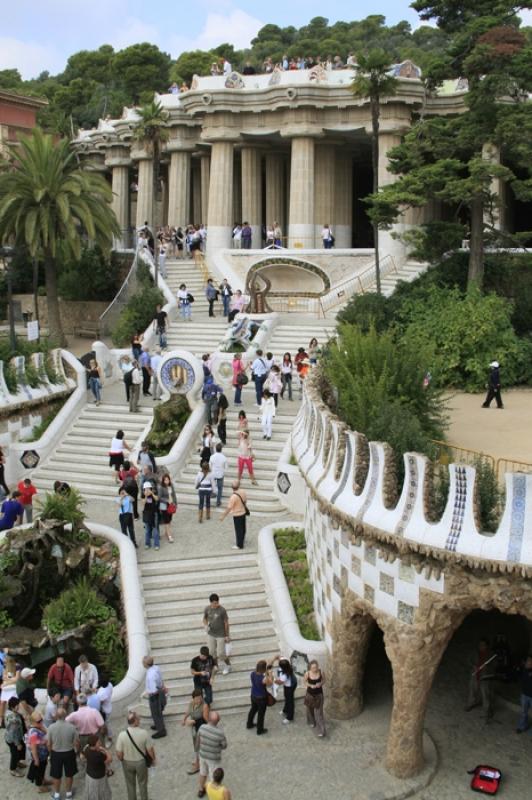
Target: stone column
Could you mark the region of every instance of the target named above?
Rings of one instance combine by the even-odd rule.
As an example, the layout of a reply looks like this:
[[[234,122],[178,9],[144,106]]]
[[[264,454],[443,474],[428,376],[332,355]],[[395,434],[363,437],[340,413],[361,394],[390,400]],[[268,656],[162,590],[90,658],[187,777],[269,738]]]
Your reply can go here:
[[[168,192],[168,224],[171,225],[184,227],[190,220],[191,169],[191,153],[188,151],[175,151],[171,153],[169,169]]]
[[[113,194],[112,207],[120,227],[120,238],[115,241],[114,246],[117,248],[123,248],[128,246],[129,242],[129,229],[130,225],[129,208],[129,168],[128,163],[124,164],[114,164],[112,167],[112,190]]]
[[[267,153],[265,161],[266,205],[266,225],[272,225],[274,221],[278,221],[285,232],[285,205],[284,198],[285,194],[284,189],[284,161],[281,155],[274,153]]]
[[[233,143],[228,141],[217,141],[212,144],[208,210],[208,256],[212,259],[219,248],[230,248],[231,244],[233,204]]]
[[[146,157],[139,159],[138,170],[138,189],[137,198],[136,225],[137,229],[143,226],[146,220],[152,227],[154,224],[153,212],[154,210],[153,185],[153,159]]]
[[[241,163],[235,159],[233,167],[233,222],[242,222],[242,178]]]
[[[336,237],[336,223],[334,211],[335,203],[335,147],[330,144],[317,144],[315,151],[315,241],[317,247],[322,247],[321,231],[324,225],[329,223]]]
[[[396,223],[392,225],[390,230],[379,232],[380,257],[381,261],[388,255],[392,256],[398,268],[403,264],[407,256],[407,248],[401,240],[393,238],[392,234],[402,235],[412,224],[407,215],[401,215]],[[401,143],[401,134],[396,132],[381,132],[379,136],[379,162],[378,175],[380,188],[396,181],[396,176],[388,171],[389,160],[387,154],[390,149]]]
[[[335,204],[333,233],[336,240],[335,244],[336,248],[351,248],[353,239],[353,166],[351,154],[340,152],[336,154],[335,167]]]
[[[201,156],[200,161],[201,183],[201,221],[206,225],[208,225],[208,202],[209,194],[210,172],[210,156],[206,154]]]
[[[359,613],[354,615],[345,612],[334,616],[332,626],[332,655],[330,660],[331,670],[328,678],[329,688],[327,694],[328,699],[327,714],[336,719],[349,719],[361,713],[363,709],[363,685],[366,656],[375,622],[371,616]]]
[[[308,249],[314,247],[314,226],[315,222],[314,181],[315,170],[314,165],[315,143],[314,138],[308,136],[292,137],[290,188],[290,200],[288,246],[291,248],[295,246],[301,246]]]
[[[247,221],[252,228],[253,233],[252,242],[252,248],[260,248],[262,243],[262,209],[261,152],[255,147],[244,147],[241,154],[242,184],[242,222]]]
[[[192,218],[193,216],[192,222],[199,225],[201,223],[202,209],[201,181],[200,166],[195,160],[192,164]]]

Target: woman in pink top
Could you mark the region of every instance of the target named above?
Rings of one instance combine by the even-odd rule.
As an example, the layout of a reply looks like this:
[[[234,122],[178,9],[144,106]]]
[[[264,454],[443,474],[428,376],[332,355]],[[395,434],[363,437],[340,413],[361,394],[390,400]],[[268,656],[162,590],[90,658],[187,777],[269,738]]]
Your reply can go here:
[[[252,484],[257,485],[257,482],[254,475],[253,464],[254,456],[248,430],[241,430],[238,435],[239,439],[238,447],[237,451],[238,455],[238,479],[240,482],[245,467],[247,468]]]
[[[241,290],[236,290],[231,299],[230,310],[228,317],[229,322],[232,322],[238,313],[241,313],[243,309],[246,302]]]
[[[235,353],[232,362],[232,371],[233,373],[232,384],[235,390],[234,405],[242,405],[241,397],[243,385],[239,376],[245,375],[246,369],[240,353]]]

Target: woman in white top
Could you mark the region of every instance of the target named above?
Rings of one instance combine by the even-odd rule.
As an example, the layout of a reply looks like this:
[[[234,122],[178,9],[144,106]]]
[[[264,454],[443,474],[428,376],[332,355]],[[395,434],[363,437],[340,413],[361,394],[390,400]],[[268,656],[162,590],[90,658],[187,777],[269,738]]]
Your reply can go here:
[[[131,451],[131,448],[125,440],[123,430],[118,430],[116,434],[112,439],[109,451],[109,467],[114,470],[115,483],[120,483],[118,473],[124,462],[124,451]]]
[[[187,289],[186,284],[182,283],[179,288],[177,295],[178,304],[181,316],[183,320],[191,320],[191,311],[190,294]]]
[[[113,738],[110,722],[110,718],[112,711],[112,699],[113,685],[106,676],[100,676],[100,685],[97,692],[97,696],[100,701],[100,712],[104,719],[107,736],[107,746],[110,746]]]
[[[264,439],[270,440],[272,435],[272,423],[275,416],[275,404],[274,399],[271,393],[268,389],[265,389],[263,393],[262,402],[260,407],[261,415],[261,423]]]
[[[273,397],[276,409],[278,405],[278,397],[282,390],[281,370],[278,366],[274,364],[271,369],[269,376],[265,384],[265,388],[269,390]]]
[[[280,394],[281,398],[283,398],[285,390],[288,390],[288,398],[291,402],[293,400],[292,391],[292,376],[293,366],[291,354],[289,352],[285,352],[281,365],[281,372],[282,388]]]
[[[321,237],[323,241],[323,245],[325,249],[331,249],[333,242],[333,237],[331,229],[328,223],[324,225],[324,226],[321,232]]]
[[[202,524],[203,518],[203,509],[205,506],[206,512],[206,519],[210,520],[210,508],[211,496],[216,493],[216,486],[213,474],[211,472],[209,463],[205,461],[202,463],[200,472],[196,475],[195,486],[198,492],[198,507],[199,509],[198,522]]]

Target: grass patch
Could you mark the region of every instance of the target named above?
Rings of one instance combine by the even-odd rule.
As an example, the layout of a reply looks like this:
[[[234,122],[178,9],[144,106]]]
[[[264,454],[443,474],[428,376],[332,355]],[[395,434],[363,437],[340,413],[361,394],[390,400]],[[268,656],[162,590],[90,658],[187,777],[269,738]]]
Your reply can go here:
[[[308,564],[306,554],[306,542],[303,530],[291,528],[275,530],[274,539],[288,587],[302,636],[307,639],[317,641],[321,640],[315,621],[313,601],[313,590],[309,578]]]

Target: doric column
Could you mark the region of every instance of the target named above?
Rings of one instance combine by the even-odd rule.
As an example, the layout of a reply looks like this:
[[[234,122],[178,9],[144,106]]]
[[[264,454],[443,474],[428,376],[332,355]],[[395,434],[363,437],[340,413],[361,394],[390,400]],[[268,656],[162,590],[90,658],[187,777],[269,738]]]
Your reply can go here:
[[[202,199],[201,190],[202,192],[201,179],[200,166],[195,160],[192,164],[192,220],[193,224],[198,225],[201,223],[202,209]]]
[[[206,225],[208,225],[208,202],[209,194],[210,172],[210,155],[206,154],[202,154],[200,161],[201,185],[201,222]]]
[[[137,229],[143,226],[146,221],[153,227],[154,221],[153,212],[154,208],[153,187],[153,161],[151,157],[141,157],[138,163],[138,187],[136,217],[136,225]]]
[[[335,205],[333,227],[333,233],[336,240],[335,244],[336,248],[351,248],[353,239],[353,166],[351,154],[339,151],[336,156],[335,163]]]
[[[242,187],[242,222],[247,221],[253,229],[252,248],[260,248],[262,243],[262,235],[261,231],[262,221],[262,193],[261,170],[261,152],[256,147],[244,147],[241,153]]]
[[[315,208],[314,195],[314,161],[315,143],[314,138],[307,136],[292,137],[290,188],[290,201],[288,247],[301,246],[308,249],[314,247],[314,212]]]
[[[176,226],[185,226],[190,220],[191,169],[191,153],[188,151],[178,151],[171,152],[169,169],[168,192],[168,224]]]
[[[234,159],[233,172],[233,221],[238,222],[242,222],[242,178],[241,163]]]
[[[285,195],[284,176],[284,161],[283,156],[275,153],[267,153],[265,161],[266,205],[266,224],[271,225],[274,221],[278,221],[284,231],[285,221],[285,204],[284,199]]]
[[[131,163],[130,155],[127,148],[112,148],[106,155],[106,165],[111,168],[112,176],[112,190],[113,194],[112,203],[112,207],[120,227],[121,234],[119,238],[115,239],[114,244],[114,248],[124,248],[129,246],[130,232],[130,207],[129,190],[130,186],[129,173],[129,167]]]
[[[325,223],[329,224],[336,237],[336,221],[334,217],[335,193],[335,147],[330,144],[318,144],[315,150],[315,236],[316,246],[322,246],[321,231]]]
[[[392,234],[401,236],[412,224],[406,216],[400,216],[397,222],[388,231],[380,231],[379,238],[380,256],[381,260],[387,256],[393,256],[397,267],[406,261],[407,250],[405,245],[400,239],[394,238]],[[389,150],[401,143],[401,134],[397,132],[381,132],[379,136],[379,165],[378,170],[379,188],[392,183],[396,180],[396,176],[388,171],[389,160],[388,155]]]
[[[208,211],[208,253],[212,258],[218,249],[231,247],[233,203],[233,143],[229,141],[218,141],[212,143]]]

